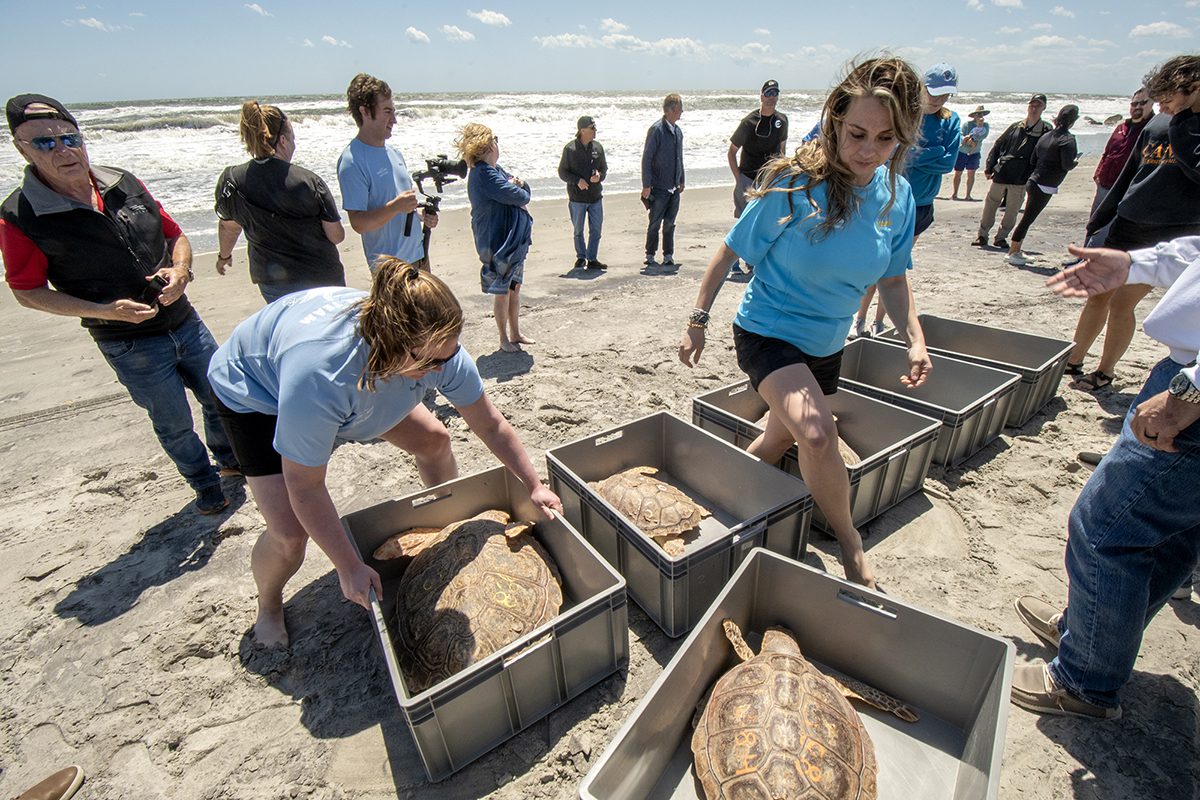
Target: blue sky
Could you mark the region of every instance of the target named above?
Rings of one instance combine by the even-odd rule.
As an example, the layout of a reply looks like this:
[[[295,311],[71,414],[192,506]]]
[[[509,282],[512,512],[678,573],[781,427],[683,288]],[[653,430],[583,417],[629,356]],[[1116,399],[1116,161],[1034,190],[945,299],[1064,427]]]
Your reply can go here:
[[[788,88],[826,88],[844,60],[857,53],[887,46],[923,67],[944,59],[959,67],[963,89],[1030,91],[1127,93],[1154,62],[1195,48],[1200,35],[1200,0],[1172,0],[1151,4],[1112,0],[934,0],[921,3],[841,0],[828,3],[763,0],[737,5],[700,0],[623,0],[558,4],[485,0],[481,3],[331,0],[196,0],[187,3],[144,0],[108,0],[103,3],[5,0],[0,45],[10,66],[0,78],[0,96],[35,90],[73,101],[341,92],[355,72],[368,71],[385,78],[398,92],[606,89],[702,89],[756,87],[768,75]]]

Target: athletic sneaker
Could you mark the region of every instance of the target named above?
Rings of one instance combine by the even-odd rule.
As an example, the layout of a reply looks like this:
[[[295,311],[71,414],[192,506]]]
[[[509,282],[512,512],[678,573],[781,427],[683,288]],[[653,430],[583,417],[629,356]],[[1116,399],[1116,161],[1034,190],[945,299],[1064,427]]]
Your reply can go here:
[[[586,262],[587,268],[600,270],[603,271],[608,269],[607,265],[603,263],[598,260],[593,259]]]
[[[1061,261],[1060,265],[1065,268],[1074,266],[1082,263],[1084,259],[1075,257],[1069,259]]]
[[[853,323],[851,335],[851,338],[858,338],[866,336],[865,327],[865,321],[863,318],[856,316]]]
[[[971,246],[978,247],[987,247],[987,241],[986,236],[980,235],[971,242]]]
[[[672,266],[676,264],[673,260],[673,256],[669,254],[664,254],[662,262],[662,266]]]
[[[874,337],[878,336],[884,332],[885,328],[884,322],[880,320],[875,320],[872,324],[870,331],[870,336]]]
[[[1001,249],[1008,250],[1010,246],[1008,240],[1001,238],[996,238],[993,242],[993,246]]]
[[[582,269],[587,266],[587,258],[576,258],[575,261],[575,269]]]
[[[644,265],[650,267],[657,266],[657,262],[653,254],[649,254],[645,256]]]
[[[1015,266],[1026,266],[1029,262],[1027,258],[1022,253],[1018,252],[1019,253],[1009,254],[1005,259],[1008,264]]]

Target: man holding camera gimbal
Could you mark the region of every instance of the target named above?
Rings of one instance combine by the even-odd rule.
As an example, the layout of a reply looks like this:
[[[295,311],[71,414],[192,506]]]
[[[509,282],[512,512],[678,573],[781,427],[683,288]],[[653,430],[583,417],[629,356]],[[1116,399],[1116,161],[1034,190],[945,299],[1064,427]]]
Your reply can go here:
[[[343,205],[353,230],[360,234],[369,269],[373,272],[376,259],[382,255],[394,256],[428,271],[429,264],[423,241],[423,231],[436,227],[438,218],[435,213],[422,208],[404,158],[396,147],[386,145],[396,120],[395,106],[390,88],[386,82],[365,73],[354,76],[347,90],[348,108],[358,127],[358,133],[339,157],[337,170]]]

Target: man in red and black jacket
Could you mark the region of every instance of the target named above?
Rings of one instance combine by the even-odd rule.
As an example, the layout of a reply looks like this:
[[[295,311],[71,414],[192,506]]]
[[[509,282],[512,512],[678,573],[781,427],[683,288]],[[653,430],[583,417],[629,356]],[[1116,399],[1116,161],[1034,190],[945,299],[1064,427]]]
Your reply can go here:
[[[237,474],[236,460],[220,424],[206,372],[217,343],[183,293],[191,277],[192,248],[178,225],[133,175],[120,169],[91,166],[75,117],[59,102],[43,95],[22,94],[7,101],[6,116],[15,146],[28,163],[22,183],[0,206],[0,253],[4,260],[6,281],[20,305],[53,314],[79,317],[134,402],[147,411],[160,444],[196,493],[196,508],[202,514],[215,514],[229,505],[220,485],[221,474]],[[205,445],[195,433],[185,389],[190,389],[204,410],[205,437],[221,472],[211,464]]]

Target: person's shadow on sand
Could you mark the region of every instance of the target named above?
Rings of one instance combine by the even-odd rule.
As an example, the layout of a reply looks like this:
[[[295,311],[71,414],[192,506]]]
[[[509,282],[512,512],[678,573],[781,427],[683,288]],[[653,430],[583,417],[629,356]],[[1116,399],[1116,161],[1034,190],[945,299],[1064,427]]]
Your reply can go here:
[[[560,278],[587,281],[595,280],[605,274],[605,271],[597,269],[591,269],[580,267],[574,267],[568,271],[559,275]]]
[[[476,366],[483,379],[494,378],[499,382],[505,382],[530,371],[534,363],[533,355],[527,351],[521,350],[510,353],[499,350],[476,358]]]
[[[168,518],[148,529],[128,551],[89,575],[83,577],[69,595],[56,604],[54,613],[63,618],[74,618],[84,625],[99,625],[117,618],[130,609],[147,589],[166,584],[185,573],[201,569],[207,564],[220,540],[242,532],[221,527],[247,500],[245,485],[239,481],[224,481],[223,488],[230,503],[221,513],[208,516],[199,515],[190,502]]]
[[[640,275],[653,277],[662,276],[668,276],[677,274],[681,265],[677,262],[670,265],[657,264],[645,266],[640,270]]]

